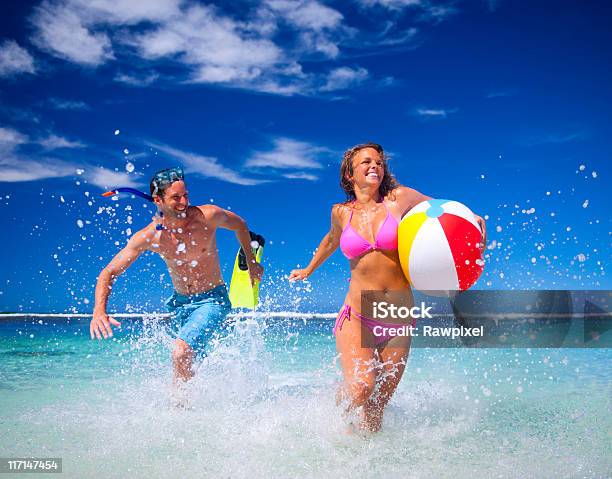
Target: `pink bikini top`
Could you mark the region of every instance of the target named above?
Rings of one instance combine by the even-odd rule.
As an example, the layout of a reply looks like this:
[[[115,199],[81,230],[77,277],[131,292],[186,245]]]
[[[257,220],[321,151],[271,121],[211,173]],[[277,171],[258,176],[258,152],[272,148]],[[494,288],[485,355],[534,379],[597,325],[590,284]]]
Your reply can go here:
[[[373,250],[397,250],[398,244],[398,238],[397,234],[398,228],[398,222],[390,213],[384,202],[383,204],[387,211],[387,215],[375,238],[375,243],[372,244],[361,236],[351,225],[351,221],[353,216],[353,209],[351,212],[349,220],[340,237],[340,248],[344,255],[349,259],[355,259]]]

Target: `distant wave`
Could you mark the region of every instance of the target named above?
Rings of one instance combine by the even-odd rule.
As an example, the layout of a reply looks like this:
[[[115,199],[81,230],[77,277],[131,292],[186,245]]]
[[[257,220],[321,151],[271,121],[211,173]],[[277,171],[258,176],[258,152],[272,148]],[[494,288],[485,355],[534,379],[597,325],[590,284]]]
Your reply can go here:
[[[552,317],[557,318],[579,319],[590,318],[612,317],[612,312],[601,312],[599,313],[509,313],[483,314],[472,313],[470,314],[462,314],[463,318],[472,319],[514,320],[527,319],[548,319]],[[307,319],[335,319],[338,313],[333,312],[327,313],[310,313],[286,311],[270,311],[264,312],[244,311],[246,312],[232,313],[227,316],[231,318],[267,318],[271,317],[278,318]],[[92,313],[0,313],[0,319],[51,318],[92,318]],[[138,319],[151,318],[166,319],[172,316],[168,313],[110,313],[111,316],[119,318],[131,318]],[[449,313],[431,313],[434,318],[453,318],[455,314]]]
[[[304,319],[335,319],[338,313],[309,313],[285,311],[273,312],[259,312],[247,311],[249,312],[232,313],[227,316],[231,318],[240,317],[263,318],[268,317]],[[0,319],[31,318],[88,318],[92,317],[92,313],[0,313]],[[168,313],[110,313],[111,316],[119,318],[168,318],[172,315]]]

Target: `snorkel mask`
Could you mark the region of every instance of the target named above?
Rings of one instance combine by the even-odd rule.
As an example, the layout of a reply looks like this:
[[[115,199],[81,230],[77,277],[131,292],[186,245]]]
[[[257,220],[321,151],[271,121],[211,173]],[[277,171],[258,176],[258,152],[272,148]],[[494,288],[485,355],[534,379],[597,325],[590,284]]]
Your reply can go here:
[[[184,174],[183,170],[179,167],[174,167],[159,171],[155,174],[152,180],[153,189],[152,194],[154,196],[158,194],[164,187],[176,181],[184,181]]]

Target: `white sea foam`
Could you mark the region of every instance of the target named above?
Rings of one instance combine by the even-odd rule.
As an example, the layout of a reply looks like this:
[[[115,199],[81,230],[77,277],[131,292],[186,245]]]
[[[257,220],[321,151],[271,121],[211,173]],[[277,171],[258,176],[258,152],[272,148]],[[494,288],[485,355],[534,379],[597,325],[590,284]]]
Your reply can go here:
[[[147,321],[142,334],[129,341],[105,343],[89,342],[92,353],[71,364],[72,375],[58,377],[47,385],[46,397],[33,397],[18,404],[19,414],[12,413],[4,425],[11,441],[0,441],[6,455],[40,454],[64,458],[64,473],[69,477],[95,477],[102,467],[108,477],[324,477],[396,476],[465,478],[487,476],[493,463],[499,477],[566,477],[587,471],[588,476],[604,475],[605,468],[602,424],[597,425],[599,406],[605,403],[600,394],[591,395],[589,403],[576,407],[579,398],[572,390],[554,391],[554,383],[545,378],[555,401],[537,402],[541,392],[534,384],[545,370],[546,377],[571,371],[581,363],[572,358],[564,364],[555,352],[531,353],[510,351],[488,359],[488,351],[413,351],[403,381],[387,409],[382,431],[376,435],[346,434],[349,428],[334,400],[339,377],[332,348],[308,346],[317,337],[286,329],[273,343],[269,338],[277,324],[241,318],[228,338],[220,341],[198,367],[195,378],[178,392],[172,385],[170,355],[173,340],[158,321]],[[41,357],[47,377],[56,362],[53,356]]]

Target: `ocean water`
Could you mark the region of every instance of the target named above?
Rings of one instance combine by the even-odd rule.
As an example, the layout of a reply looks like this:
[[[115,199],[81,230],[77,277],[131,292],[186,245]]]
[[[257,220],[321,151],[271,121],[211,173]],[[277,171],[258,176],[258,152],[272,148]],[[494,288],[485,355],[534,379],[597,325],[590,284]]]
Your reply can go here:
[[[612,477],[611,349],[412,349],[404,377],[387,410],[380,434],[351,434],[334,399],[340,377],[330,319],[272,317],[236,318],[231,335],[216,343],[198,367],[197,375],[179,395],[172,386],[170,352],[172,341],[160,318],[125,320],[111,341],[90,341],[88,321],[82,318],[0,319],[0,457],[63,457],[63,477],[326,477],[492,477],[569,478]],[[185,407],[176,407],[178,398]]]

